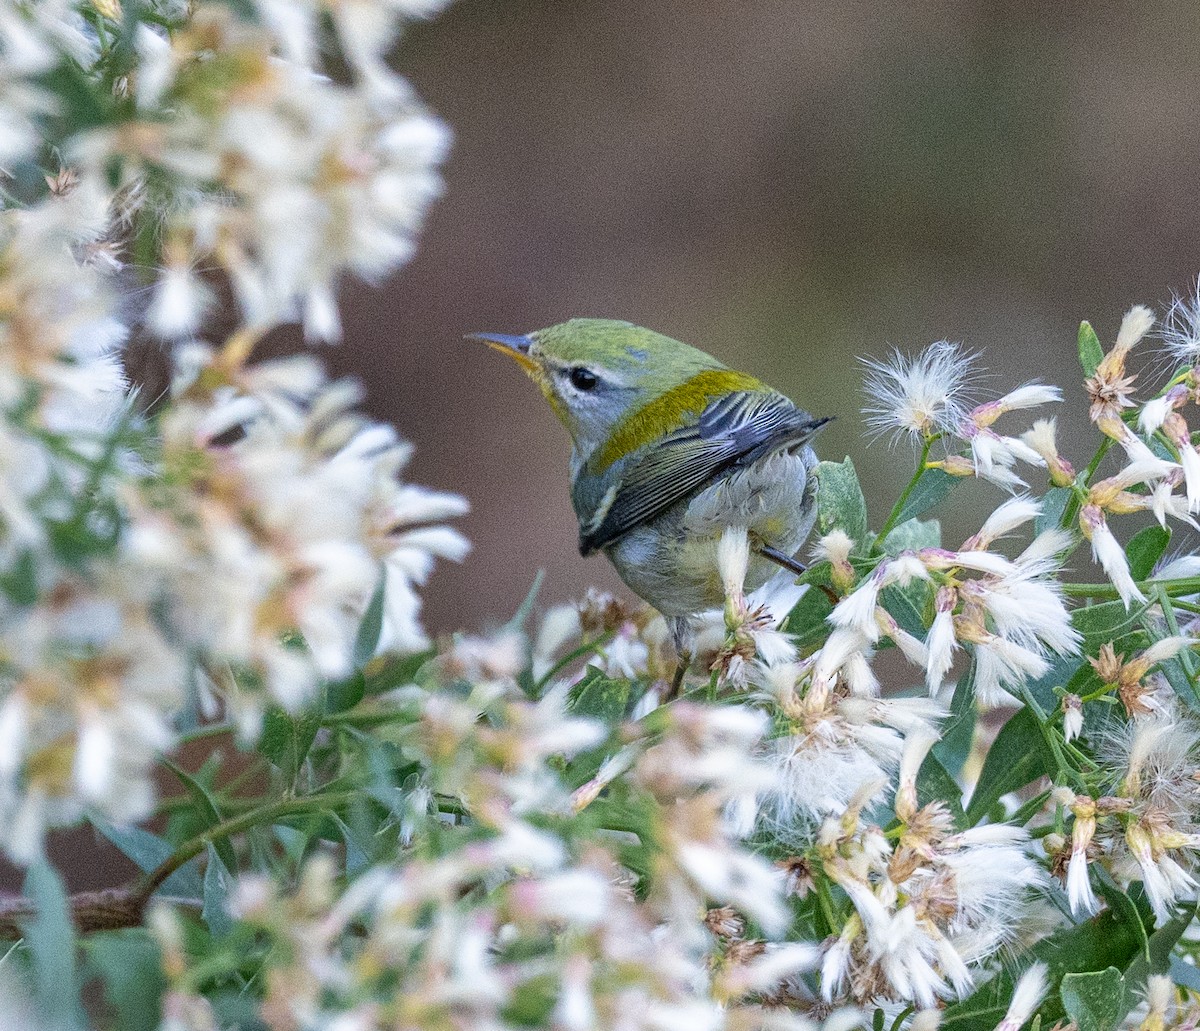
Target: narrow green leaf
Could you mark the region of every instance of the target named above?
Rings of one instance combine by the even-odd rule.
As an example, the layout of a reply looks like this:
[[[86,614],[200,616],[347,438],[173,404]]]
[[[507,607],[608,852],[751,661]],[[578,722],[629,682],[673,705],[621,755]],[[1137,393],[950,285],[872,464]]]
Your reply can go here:
[[[950,707],[950,716],[941,728],[941,738],[932,751],[950,774],[956,775],[961,771],[970,753],[974,738],[977,710],[974,701],[974,681],[976,666],[973,662],[956,684]]]
[[[83,1028],[85,1023],[79,997],[79,986],[75,949],[75,933],[66,892],[59,874],[43,859],[29,868],[24,884],[24,894],[35,904],[36,916],[22,923],[22,932],[31,957],[35,994],[39,1012],[49,1026],[66,1031]]]
[[[829,628],[825,621],[832,610],[833,606],[824,591],[811,586],[801,597],[784,621],[783,630],[796,636],[796,645],[803,650],[819,644],[828,634]]]
[[[224,937],[232,929],[233,923],[229,912],[227,900],[232,881],[232,875],[213,843],[207,845],[207,864],[204,877],[202,917],[214,938]]]
[[[1144,580],[1148,578],[1169,545],[1171,534],[1169,530],[1156,524],[1143,529],[1131,539],[1126,551],[1133,580]]]
[[[205,786],[171,760],[163,756],[160,761],[179,779],[193,800],[192,814],[200,818],[201,826],[206,830],[222,822],[222,816],[213,797]],[[215,844],[222,861],[229,870],[237,870],[237,859],[232,845],[228,839],[223,839]]]
[[[506,626],[505,630],[523,630],[525,625],[533,611],[540,589],[545,577],[545,570],[538,569],[530,588],[522,602]]]
[[[174,850],[169,842],[137,826],[121,827],[95,822],[96,829],[144,872],[152,872],[171,856]],[[188,898],[201,898],[203,889],[197,862],[193,860],[174,872],[160,887],[159,892]]]
[[[940,801],[946,805],[951,814],[957,829],[963,829],[966,825],[962,802],[962,789],[939,759],[931,752],[924,761],[919,771],[916,784],[918,803],[922,806],[934,801]]]
[[[105,999],[119,1021],[111,1025],[125,1031],[157,1031],[161,1021],[161,998],[166,986],[161,967],[161,955],[158,945],[144,928],[134,928],[89,935],[84,941],[88,976],[98,978],[103,982]]]
[[[818,487],[817,497],[819,533],[823,535],[836,528],[840,528],[859,544],[866,539],[868,525],[866,503],[852,460],[848,457],[841,463],[819,462],[816,472]]]
[[[1067,505],[1073,493],[1070,487],[1050,487],[1042,497],[1041,510],[1034,524],[1035,533],[1040,534],[1046,530],[1059,526]]]
[[[361,701],[365,695],[366,689],[366,678],[362,673],[357,671],[343,680],[334,681],[326,685],[324,696],[324,712],[329,713],[340,713],[351,709]]]
[[[1132,1007],[1133,999],[1119,970],[1112,966],[1102,971],[1066,974],[1063,978],[1060,991],[1063,1007],[1080,1031],[1114,1031],[1118,1023]]]
[[[320,718],[315,712],[305,711],[292,715],[277,707],[271,707],[265,714],[262,733],[258,746],[259,752],[280,770],[287,784],[293,786],[320,727]]]
[[[1027,785],[1054,770],[1054,758],[1049,754],[1036,717],[1029,708],[1021,708],[1009,719],[989,750],[966,812],[968,825],[973,827],[1003,795]]]
[[[1106,868],[1101,863],[1091,863],[1089,867],[1089,873],[1099,893],[1104,899],[1115,917],[1134,931],[1140,944],[1140,955],[1147,963],[1150,959],[1148,927],[1153,927],[1153,915],[1143,899],[1141,907],[1120,887]]]
[[[952,476],[939,469],[925,470],[905,502],[898,515],[897,524],[902,524],[920,515],[944,501],[955,489],[963,478]]]
[[[1139,627],[1141,612],[1137,606],[1127,610],[1121,601],[1110,601],[1078,608],[1072,612],[1072,624],[1085,639],[1085,652],[1093,654],[1104,643],[1117,640]]]
[[[384,580],[381,578],[373,593],[361,620],[353,649],[353,661],[355,669],[360,669],[370,660],[377,650],[382,633],[384,602]]]
[[[1078,356],[1086,378],[1094,375],[1098,366],[1103,358],[1103,351],[1099,340],[1089,321],[1083,320],[1080,325],[1077,338]]]
[[[598,667],[589,666],[580,681],[573,686],[568,697],[568,708],[578,715],[592,717],[611,727],[625,717],[632,686],[629,681],[609,679]]]
[[[353,876],[371,865],[371,858],[369,852],[369,844],[361,841],[358,835],[337,814],[330,814],[333,821],[341,833],[342,839],[345,845],[345,873],[349,876]]]
[[[1145,951],[1134,958],[1125,971],[1126,980],[1132,990],[1139,991],[1144,987],[1149,974],[1166,974],[1171,968],[1174,949],[1196,915],[1196,906],[1190,906],[1180,910],[1176,915],[1150,934]]]
[[[880,603],[896,620],[902,629],[920,638],[924,638],[927,628],[925,621],[925,611],[932,603],[933,587],[924,581],[915,579],[906,586],[892,585],[883,590]]]
[[[1173,658],[1160,663],[1159,668],[1163,676],[1179,698],[1188,708],[1195,710],[1200,707],[1200,701],[1197,697],[1196,691],[1186,670],[1178,658]]]
[[[1030,950],[1031,958],[1047,963],[1049,984],[1056,986],[1066,974],[1103,971],[1111,967],[1121,970],[1141,951],[1137,931],[1108,911],[1091,920],[1063,929],[1038,943]],[[1015,979],[1014,972],[1006,970],[991,979],[965,1000],[946,1007],[940,1028],[955,1031],[992,1031],[1003,1017],[1011,999]],[[1054,993],[1040,1008],[1044,1026],[1049,1026],[1064,1015],[1061,1000]]]

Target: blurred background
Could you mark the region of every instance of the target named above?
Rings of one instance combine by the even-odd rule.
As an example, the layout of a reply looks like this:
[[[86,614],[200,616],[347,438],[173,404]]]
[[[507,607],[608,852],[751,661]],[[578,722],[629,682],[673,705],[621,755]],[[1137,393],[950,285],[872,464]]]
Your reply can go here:
[[[440,566],[425,595],[430,629],[481,628],[506,619],[539,569],[545,569],[544,603],[579,595],[589,583],[624,590],[602,558],[580,559],[568,493],[566,435],[518,367],[461,336],[471,330],[527,331],[575,316],[622,317],[695,344],[767,380],[815,412],[840,417],[819,441],[823,458],[854,457],[878,523],[912,468],[909,451],[864,442],[859,421],[861,370],[855,358],[950,338],[982,350],[996,393],[1036,376],[1065,386],[1064,429],[1079,432],[1086,412],[1074,344],[1080,318],[1090,318],[1109,347],[1123,312],[1136,301],[1162,305],[1200,272],[1200,116],[1200,8],[1189,2],[1143,5],[978,2],[806,3],[793,0],[624,0],[460,0],[437,19],[410,29],[396,63],[456,135],[443,197],[428,222],[415,260],[390,283],[345,288],[346,344],[328,354],[337,369],[367,381],[370,409],[416,444],[411,478],[468,495],[473,554],[462,567]],[[948,540],[958,542],[997,500],[988,484],[973,485],[958,496],[977,498],[947,519]],[[1089,439],[1067,432],[1063,451],[1078,461]]]

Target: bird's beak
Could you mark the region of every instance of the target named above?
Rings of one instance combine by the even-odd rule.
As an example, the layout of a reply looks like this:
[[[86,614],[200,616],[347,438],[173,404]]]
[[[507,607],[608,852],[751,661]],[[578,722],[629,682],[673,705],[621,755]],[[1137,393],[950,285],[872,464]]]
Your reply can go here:
[[[473,333],[467,334],[466,339],[478,340],[513,359],[529,373],[536,373],[539,369],[538,363],[530,356],[530,349],[533,343],[532,338],[526,335],[514,335],[495,333]]]

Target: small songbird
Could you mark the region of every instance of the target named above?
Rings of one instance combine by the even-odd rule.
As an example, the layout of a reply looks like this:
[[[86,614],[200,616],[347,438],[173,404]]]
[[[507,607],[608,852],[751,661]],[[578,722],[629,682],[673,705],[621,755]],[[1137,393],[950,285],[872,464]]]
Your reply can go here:
[[[678,691],[690,657],[690,616],[723,603],[723,586],[717,562],[718,543],[728,526],[745,527],[752,548],[745,587],[753,591],[783,569],[804,572],[793,556],[807,538],[816,517],[814,468],[818,462],[809,442],[828,419],[812,417],[786,397],[750,375],[730,369],[703,351],[624,321],[579,318],[525,335],[471,334],[515,360],[537,384],[572,437],[572,502],[579,521],[580,553],[605,552],[625,584],[668,619],[681,661],[671,693]]]

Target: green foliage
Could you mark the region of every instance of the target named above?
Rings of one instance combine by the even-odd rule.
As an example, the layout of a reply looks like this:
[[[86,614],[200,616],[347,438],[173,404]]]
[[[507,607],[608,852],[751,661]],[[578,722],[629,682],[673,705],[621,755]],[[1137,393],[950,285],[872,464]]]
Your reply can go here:
[[[60,875],[43,860],[30,866],[24,885],[24,895],[34,903],[36,916],[24,923],[23,931],[32,973],[31,981],[38,1010],[51,1026],[62,1031],[83,1031],[85,1022],[80,1004],[78,971],[76,961],[75,934],[65,890]]]
[[[817,521],[817,532],[823,536],[835,529],[840,529],[859,545],[863,545],[867,540],[868,523],[866,503],[852,460],[848,457],[839,463],[824,461],[818,464],[816,475],[819,487],[817,497],[818,512]]]
[[[1120,971],[1112,966],[1102,971],[1066,974],[1063,978],[1060,991],[1063,1007],[1067,1015],[1081,1031],[1113,1031],[1131,1007],[1133,1001]]]
[[[1019,789],[1043,776],[1053,773],[1056,768],[1055,756],[1047,749],[1045,732],[1035,714],[1029,708],[1022,708],[1009,718],[989,750],[967,808],[966,817],[969,825],[975,825],[986,815],[1003,795]]]
[[[91,936],[84,941],[85,969],[88,979],[98,979],[102,986],[104,1002],[121,1031],[156,1031],[161,1019],[161,996],[166,987],[161,965],[162,957],[157,944],[146,930],[139,927],[105,932]]]
[[[955,489],[962,481],[961,477],[952,476],[939,469],[928,469],[923,471],[918,482],[900,507],[894,520],[897,526],[914,519],[947,500]]]
[[[1094,375],[1103,357],[1103,350],[1099,340],[1089,321],[1085,320],[1080,323],[1077,337],[1078,355],[1085,377],[1090,377]]]

